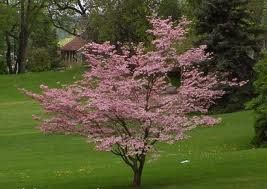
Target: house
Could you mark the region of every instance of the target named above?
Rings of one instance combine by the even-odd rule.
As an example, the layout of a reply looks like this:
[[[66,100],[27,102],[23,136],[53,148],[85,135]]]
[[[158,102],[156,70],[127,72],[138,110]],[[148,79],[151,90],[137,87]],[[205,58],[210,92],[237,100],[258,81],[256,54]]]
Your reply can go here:
[[[60,52],[62,59],[65,62],[77,62],[82,61],[82,57],[79,51],[86,43],[87,45],[87,41],[85,40],[81,37],[76,36],[69,42],[62,47],[61,46]]]

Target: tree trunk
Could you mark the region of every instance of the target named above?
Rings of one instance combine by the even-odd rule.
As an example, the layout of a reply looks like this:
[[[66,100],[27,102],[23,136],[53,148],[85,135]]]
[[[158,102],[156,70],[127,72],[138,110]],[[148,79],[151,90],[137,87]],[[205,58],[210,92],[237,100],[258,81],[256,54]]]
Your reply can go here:
[[[112,151],[114,154],[120,156],[127,165],[132,168],[133,174],[133,178],[132,185],[134,188],[138,188],[141,186],[141,182],[143,170],[146,158],[146,156],[145,154],[132,156],[127,156],[125,152],[124,154],[124,149],[120,146],[119,145],[119,150],[123,151],[122,152]]]
[[[138,171],[134,171],[133,186],[133,187],[138,188],[141,186],[141,182],[142,172],[140,172],[137,170]]]
[[[26,35],[25,33],[20,35],[19,44],[18,50],[17,61],[17,70],[18,68],[17,72],[19,73],[23,73],[25,70],[25,62],[26,56],[27,42],[28,38],[27,40]]]
[[[6,35],[6,47],[7,45],[6,54],[6,62],[8,69],[8,73],[11,74],[13,73],[12,63],[11,54],[11,45],[10,38],[7,32]]]
[[[28,34],[28,20],[26,14],[29,13],[25,9],[25,0],[21,0],[20,5],[20,25],[19,42],[18,47],[18,51],[16,64],[17,70],[15,70],[19,73],[23,73],[25,70],[26,48],[27,50],[28,39],[29,35]]]
[[[134,175],[133,182],[133,187],[135,188],[139,188],[141,185],[142,175],[145,162],[145,156],[142,156],[138,161],[137,165],[136,163],[135,166],[133,168]]]

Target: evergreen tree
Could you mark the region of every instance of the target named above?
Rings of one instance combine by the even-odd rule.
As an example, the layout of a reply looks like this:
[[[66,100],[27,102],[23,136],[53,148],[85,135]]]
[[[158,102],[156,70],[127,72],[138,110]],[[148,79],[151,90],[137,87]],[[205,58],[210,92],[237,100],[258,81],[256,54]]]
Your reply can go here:
[[[252,83],[254,76],[253,66],[257,61],[260,49],[257,26],[253,19],[252,14],[249,10],[248,5],[248,0],[207,0],[202,3],[201,7],[197,12],[196,32],[201,36],[201,43],[207,45],[207,51],[213,53],[213,59],[211,62],[211,69],[219,71],[227,72],[230,79],[237,78],[241,80],[250,80],[249,84],[241,90],[230,92],[232,93],[222,100],[222,105],[230,104],[232,111],[243,107],[243,102],[252,96]]]

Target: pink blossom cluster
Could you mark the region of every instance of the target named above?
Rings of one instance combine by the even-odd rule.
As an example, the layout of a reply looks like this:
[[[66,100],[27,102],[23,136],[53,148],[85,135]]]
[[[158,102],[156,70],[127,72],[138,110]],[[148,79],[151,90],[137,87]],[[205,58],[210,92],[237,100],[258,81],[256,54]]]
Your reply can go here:
[[[85,55],[91,67],[84,75],[83,79],[70,86],[59,89],[51,89],[42,85],[42,94],[39,95],[26,91],[28,95],[39,101],[44,108],[49,113],[43,121],[40,128],[45,133],[53,133],[76,134],[88,137],[90,141],[96,143],[97,149],[104,151],[111,151],[115,154],[123,157],[126,162],[134,158],[144,156],[153,149],[155,142],[165,142],[172,143],[185,138],[188,130],[202,125],[213,126],[220,120],[207,116],[191,116],[197,113],[206,113],[215,100],[224,95],[224,91],[220,89],[220,85],[228,83],[219,81],[215,74],[202,73],[199,68],[210,55],[204,54],[205,47],[194,48],[180,55],[176,54],[173,44],[182,40],[186,37],[189,22],[184,17],[177,26],[169,19],[163,20],[151,17],[152,30],[147,31],[155,36],[152,44],[156,47],[151,51],[147,52],[141,44],[135,48],[135,52],[130,56],[130,49],[124,47],[122,51],[118,52],[113,45],[107,42],[103,44],[90,43],[84,47]],[[171,83],[167,74],[175,68],[180,70],[180,76],[181,84],[177,87],[175,95],[166,93],[166,87]]]
[[[183,16],[178,25],[175,26],[175,24],[170,18],[168,19],[163,20],[159,18],[153,18],[150,20],[150,24],[151,22],[153,28],[152,30],[148,30],[148,34],[149,33],[153,34],[156,38],[152,43],[153,44],[159,49],[165,50],[171,48],[172,44],[175,44],[172,42],[176,42],[181,41],[185,38],[188,31],[188,27],[187,27],[191,22],[189,21],[184,17]]]

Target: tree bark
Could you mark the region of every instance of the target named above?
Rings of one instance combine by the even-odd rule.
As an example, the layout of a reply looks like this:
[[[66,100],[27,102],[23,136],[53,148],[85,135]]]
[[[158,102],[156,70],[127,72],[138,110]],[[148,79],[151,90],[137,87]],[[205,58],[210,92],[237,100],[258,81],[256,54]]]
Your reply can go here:
[[[17,67],[17,72],[19,73],[23,73],[25,70],[26,51],[27,47],[28,40],[26,35],[27,35],[25,31],[21,31],[20,34],[21,32],[19,39],[18,50],[17,63],[16,61]]]
[[[142,173],[138,172],[140,171],[135,171],[137,172],[134,172],[133,187],[138,188],[141,186],[141,181]]]
[[[145,162],[145,156],[143,156],[139,161],[138,159],[139,165],[139,167],[137,163],[137,165],[133,167],[134,176],[133,179],[133,183],[132,183],[134,188],[140,188],[142,180],[142,175]]]
[[[26,51],[28,39],[27,28],[28,28],[27,23],[25,7],[25,0],[21,0],[20,5],[20,20],[21,18],[20,28],[18,49],[18,53],[17,57],[16,66],[18,70],[16,71],[19,73],[23,73],[25,70],[25,65]]]
[[[13,74],[12,62],[11,55],[11,45],[10,38],[7,32],[6,35],[6,47],[7,45],[6,54],[6,63],[8,68],[8,72],[9,74]]]

